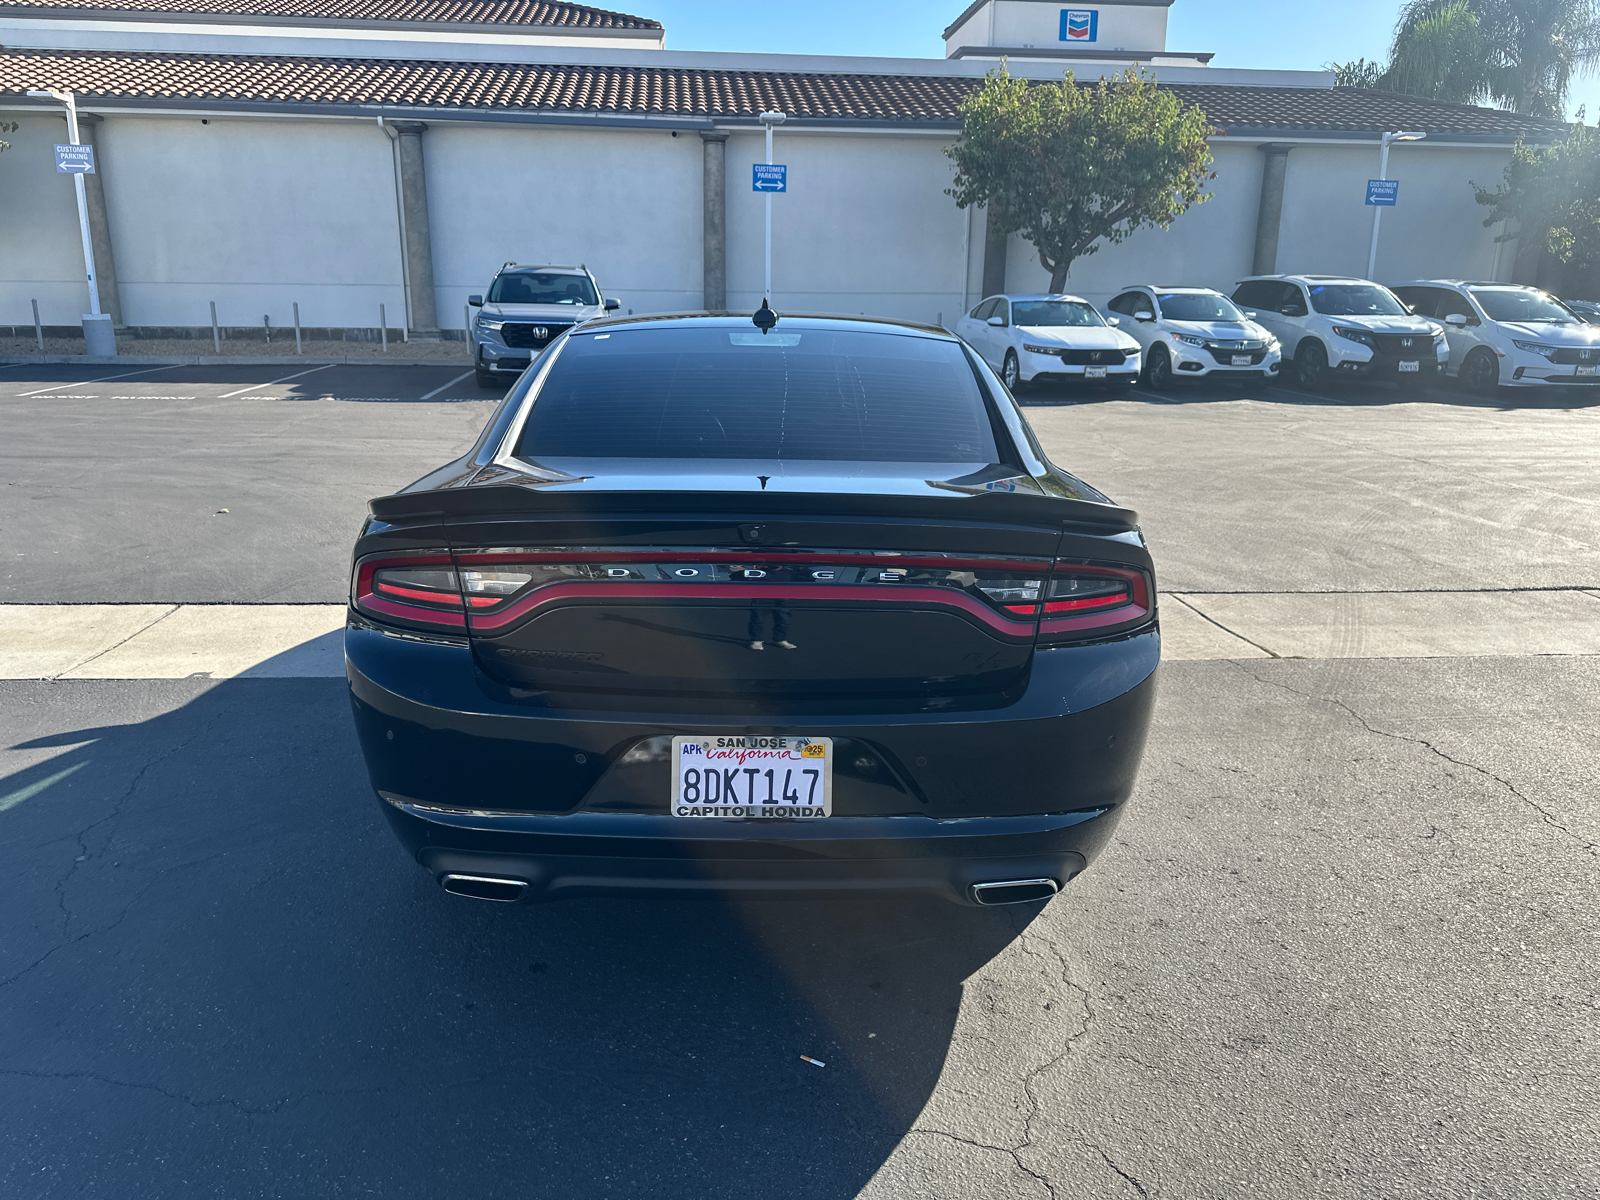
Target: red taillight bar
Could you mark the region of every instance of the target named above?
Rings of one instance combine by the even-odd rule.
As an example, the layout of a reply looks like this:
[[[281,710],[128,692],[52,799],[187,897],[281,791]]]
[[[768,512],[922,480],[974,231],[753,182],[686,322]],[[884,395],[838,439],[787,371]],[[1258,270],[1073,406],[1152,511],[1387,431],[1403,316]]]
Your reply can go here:
[[[1152,610],[1152,598],[1148,575],[1137,569],[1063,562],[1057,562],[1051,576],[1082,576],[1122,580],[1128,587],[1123,597],[1087,597],[1045,602],[1045,612],[1040,624],[1040,637],[1089,633],[1118,626],[1132,626],[1148,618]]]

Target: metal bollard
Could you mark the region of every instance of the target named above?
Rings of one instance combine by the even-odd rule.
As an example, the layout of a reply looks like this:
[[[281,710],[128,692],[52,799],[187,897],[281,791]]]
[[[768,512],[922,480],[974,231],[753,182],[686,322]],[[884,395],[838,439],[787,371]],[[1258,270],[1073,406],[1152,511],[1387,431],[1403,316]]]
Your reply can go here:
[[[299,310],[297,301],[292,305],[294,321],[296,348],[296,355],[302,355],[301,328]]]
[[[213,300],[210,304],[211,323],[213,331],[214,347],[215,352],[220,355],[220,335],[217,318],[215,302]]]
[[[38,349],[42,353],[44,349],[44,340],[42,332],[42,327],[37,300],[33,298],[32,306]]]
[[[264,324],[266,342],[267,346],[271,344],[271,337],[270,316],[264,314],[263,320]]]
[[[384,304],[380,303],[380,339],[383,353],[387,352],[387,333],[385,307]]]

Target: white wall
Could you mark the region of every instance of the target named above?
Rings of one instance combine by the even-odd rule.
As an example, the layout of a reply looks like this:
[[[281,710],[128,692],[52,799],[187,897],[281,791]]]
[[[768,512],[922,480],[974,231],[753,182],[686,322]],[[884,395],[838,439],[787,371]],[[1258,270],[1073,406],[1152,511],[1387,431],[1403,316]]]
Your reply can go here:
[[[53,145],[67,140],[65,120],[60,117],[6,114],[5,121],[17,120],[19,131],[2,136],[12,147],[0,154],[0,324],[32,324],[31,299],[37,299],[44,324],[78,325],[89,304],[72,176],[55,171]]]
[[[1101,305],[1127,285],[1144,282],[1181,286],[1211,286],[1227,292],[1251,270],[1264,155],[1250,142],[1213,142],[1216,178],[1208,187],[1215,197],[1178,217],[1169,231],[1144,229],[1117,247],[1103,244],[1097,253],[1074,263],[1066,289]],[[1379,280],[1395,282],[1422,277],[1489,277],[1495,265],[1494,231],[1482,227],[1483,210],[1474,203],[1469,178],[1486,185],[1499,179],[1510,154],[1504,149],[1419,148],[1409,153],[1391,152],[1390,176],[1401,179],[1401,205],[1385,212],[1377,271]],[[1280,273],[1366,274],[1373,210],[1364,204],[1366,180],[1377,176],[1377,147],[1301,144],[1289,154],[1277,268]],[[1050,281],[1031,244],[1014,235],[1008,248],[1007,287],[1012,292],[1045,291]],[[1498,277],[1509,278],[1514,247],[1503,248]]]
[[[702,143],[697,134],[656,131],[566,129],[530,125],[430,122],[424,141],[439,320],[447,328],[460,327],[466,296],[483,292],[504,261],[589,266],[608,297],[620,300],[624,311],[653,312],[700,308],[702,300]]]
[[[266,314],[277,327],[292,324],[292,304],[298,302],[303,326],[377,326],[380,302],[392,327],[401,326],[405,315],[391,146],[375,122],[244,119],[133,117],[117,115],[100,125],[106,197],[125,320],[130,325],[207,325],[213,299],[222,325],[259,325]]]
[[[962,308],[967,271],[962,255],[969,219],[944,192],[953,178],[954,164],[942,154],[947,139],[926,136],[785,134],[779,129],[773,158],[789,166],[788,193],[774,196],[774,301],[779,310],[861,313],[932,322],[942,313],[948,324]],[[728,300],[734,309],[755,308],[763,295],[764,197],[751,191],[752,163],[765,160],[764,140],[759,134],[735,134],[727,146]]]
[[[1380,282],[1439,277],[1490,278],[1496,266],[1495,230],[1482,227],[1486,210],[1474,202],[1471,180],[1490,188],[1500,181],[1510,154],[1505,150],[1399,144],[1390,150],[1389,177],[1400,180],[1399,205],[1384,212],[1375,274]],[[1379,153],[1376,145],[1319,147],[1309,153],[1299,148],[1289,155],[1278,269],[1285,273],[1366,274],[1374,209],[1364,204],[1367,180],[1377,177]],[[1508,279],[1515,247],[1502,247],[1500,274]]]
[[[1106,5],[1067,0],[1057,3],[1041,3],[1036,0],[995,0],[987,7],[978,11],[946,40],[947,53],[963,46],[984,46],[1151,51],[1162,51],[1166,46],[1168,10],[1164,7]],[[1098,11],[1096,41],[1064,41],[1061,37],[1061,13],[1066,9]]]

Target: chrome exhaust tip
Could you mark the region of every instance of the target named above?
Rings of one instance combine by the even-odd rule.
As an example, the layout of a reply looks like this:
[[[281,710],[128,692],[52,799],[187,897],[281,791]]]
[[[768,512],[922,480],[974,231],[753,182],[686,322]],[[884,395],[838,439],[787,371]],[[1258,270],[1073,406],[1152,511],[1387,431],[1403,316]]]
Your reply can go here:
[[[972,897],[975,903],[982,906],[992,906],[1035,902],[1047,900],[1059,892],[1060,886],[1056,880],[1051,878],[1009,880],[972,884]]]
[[[440,883],[444,890],[452,894],[476,899],[507,903],[516,902],[524,896],[528,888],[527,881],[517,879],[457,874],[452,873],[441,876]]]

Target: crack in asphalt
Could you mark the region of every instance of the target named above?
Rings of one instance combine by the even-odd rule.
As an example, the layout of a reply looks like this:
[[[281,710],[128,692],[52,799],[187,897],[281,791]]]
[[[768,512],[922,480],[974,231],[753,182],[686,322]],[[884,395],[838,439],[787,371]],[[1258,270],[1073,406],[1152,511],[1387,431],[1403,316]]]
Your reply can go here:
[[[1425,738],[1409,736],[1376,727],[1347,703],[1334,697],[1317,696],[1280,682],[1263,678],[1247,668],[1243,660],[1224,660],[1258,683],[1274,687],[1305,699],[1333,706],[1344,712],[1365,730],[1373,735],[1422,747],[1446,762],[1473,771],[1498,784],[1524,805],[1535,812],[1549,826],[1574,841],[1580,850],[1593,856],[1600,857],[1600,847],[1593,841],[1589,841],[1556,818],[1552,812],[1526,795],[1509,780],[1485,767],[1452,756]]]

